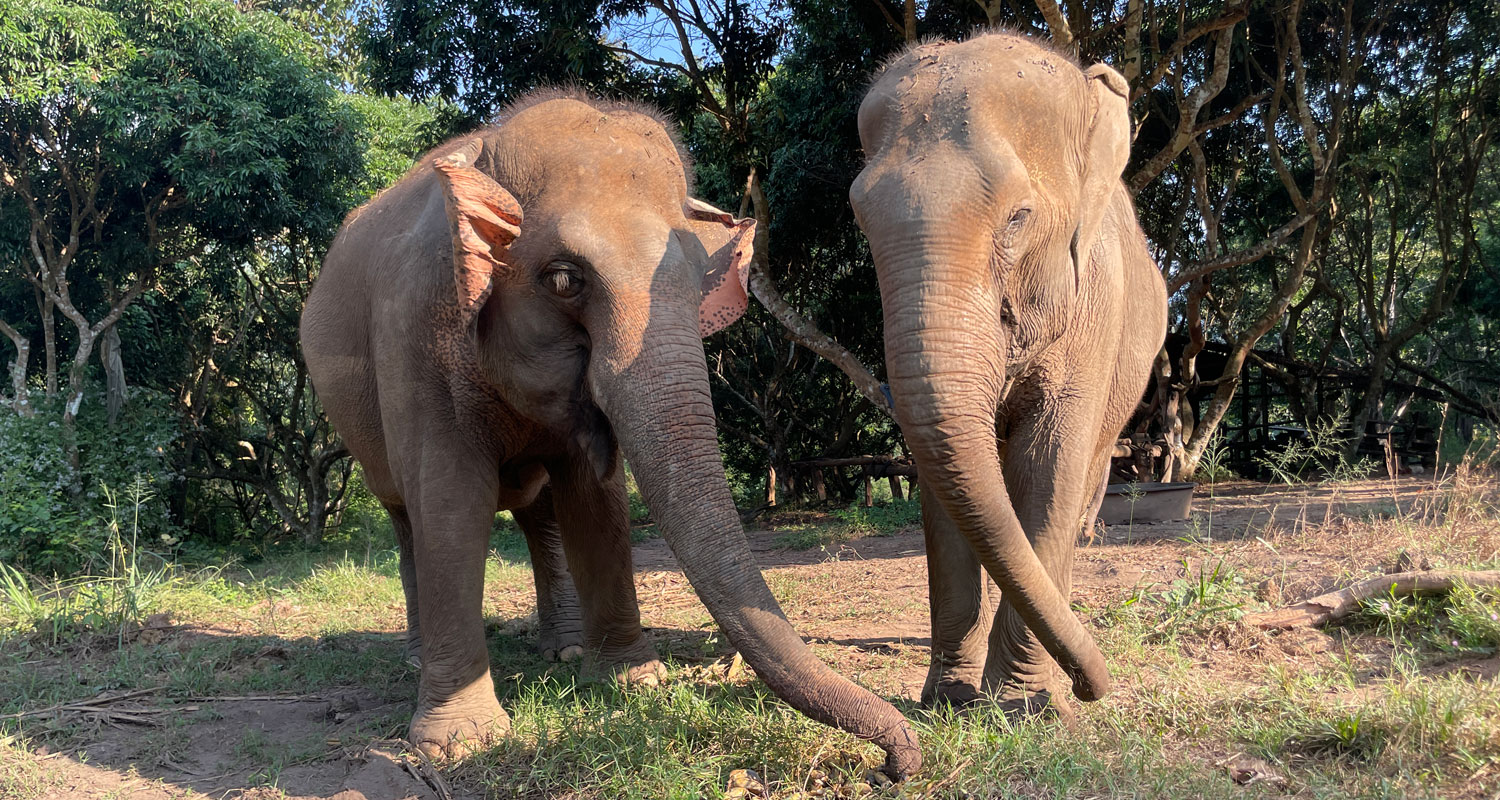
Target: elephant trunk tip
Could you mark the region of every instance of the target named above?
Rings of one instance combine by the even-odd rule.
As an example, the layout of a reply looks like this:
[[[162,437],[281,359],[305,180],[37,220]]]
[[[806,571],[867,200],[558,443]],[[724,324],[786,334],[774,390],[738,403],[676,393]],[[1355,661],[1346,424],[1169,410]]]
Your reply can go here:
[[[1111,678],[1102,655],[1096,647],[1092,647],[1076,663],[1064,665],[1064,669],[1073,683],[1073,692],[1078,699],[1084,702],[1094,702],[1102,699],[1111,691]]]
[[[886,752],[886,759],[881,771],[894,782],[900,782],[917,773],[922,763],[922,756],[918,740],[910,725],[903,719],[900,729],[894,732],[883,746]]]

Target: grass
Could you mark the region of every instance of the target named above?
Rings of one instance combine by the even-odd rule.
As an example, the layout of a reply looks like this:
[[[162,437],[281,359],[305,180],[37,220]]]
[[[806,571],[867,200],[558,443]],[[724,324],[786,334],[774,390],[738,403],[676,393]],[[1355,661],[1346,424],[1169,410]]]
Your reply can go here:
[[[1074,725],[1051,718],[1010,719],[991,708],[926,710],[898,699],[924,744],[925,771],[899,790],[871,786],[869,771],[881,758],[875,747],[794,714],[747,671],[728,678],[722,643],[713,633],[669,649],[669,679],[660,687],[627,689],[539,659],[532,646],[532,591],[524,541],[513,529],[496,531],[487,568],[485,604],[496,689],[515,726],[510,739],[447,770],[450,782],[497,798],[721,798],[734,770],[753,769],[777,798],[821,797],[1271,797],[1282,793],[1268,784],[1233,784],[1221,763],[1239,753],[1262,759],[1298,797],[1484,797],[1500,786],[1500,682],[1471,674],[1500,652],[1500,598],[1464,589],[1443,598],[1379,599],[1342,627],[1272,636],[1243,626],[1241,615],[1266,608],[1253,587],[1267,575],[1283,580],[1303,549],[1315,549],[1339,581],[1404,551],[1431,554],[1434,566],[1492,568],[1500,557],[1492,484],[1469,490],[1437,487],[1431,507],[1368,518],[1340,513],[1321,523],[1215,539],[1159,542],[1109,551],[1111,559],[1146,553],[1172,573],[1123,590],[1091,593],[1079,612],[1109,659],[1117,690],[1100,704],[1077,704]],[[404,609],[393,550],[369,549],[355,553],[296,554],[257,564],[194,571],[175,566],[136,597],[128,615],[99,623],[76,611],[120,588],[117,575],[56,586],[10,570],[0,576],[0,797],[40,798],[62,791],[49,762],[32,757],[41,748],[88,751],[103,733],[80,718],[18,720],[9,715],[107,691],[161,687],[150,701],[163,707],[234,695],[326,693],[356,687],[390,706],[341,743],[348,746],[402,732],[419,675],[402,660]],[[920,587],[899,591],[871,579],[869,561],[835,561],[767,570],[767,580],[793,620],[870,626],[925,614]],[[315,726],[282,738],[242,730],[222,743],[225,756],[246,767],[241,785],[283,786],[294,764],[315,763],[327,747],[325,729]],[[925,670],[925,647],[900,643],[867,648],[815,637],[813,651],[845,674],[885,692]],[[202,717],[184,715],[139,735],[137,766],[149,778],[161,759],[186,747]],[[879,535],[900,524],[898,511],[856,510],[793,524]],[[138,625],[155,613],[194,627],[151,637]]]
[[[914,498],[898,500],[886,497],[869,508],[857,503],[843,509],[834,510],[830,515],[815,515],[793,512],[789,515],[793,522],[777,524],[773,519],[772,528],[783,532],[774,540],[775,546],[795,550],[805,550],[823,548],[870,536],[890,536],[921,524],[920,501]],[[806,521],[810,515],[813,521]]]

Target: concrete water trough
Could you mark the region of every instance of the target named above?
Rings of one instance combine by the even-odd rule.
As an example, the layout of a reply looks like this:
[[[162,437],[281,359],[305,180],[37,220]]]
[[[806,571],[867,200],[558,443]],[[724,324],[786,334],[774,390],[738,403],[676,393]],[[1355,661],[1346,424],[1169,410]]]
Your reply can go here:
[[[1189,517],[1195,483],[1166,483],[1142,482],[1113,484],[1108,485],[1099,513],[1100,520],[1108,525],[1156,522],[1185,519]]]

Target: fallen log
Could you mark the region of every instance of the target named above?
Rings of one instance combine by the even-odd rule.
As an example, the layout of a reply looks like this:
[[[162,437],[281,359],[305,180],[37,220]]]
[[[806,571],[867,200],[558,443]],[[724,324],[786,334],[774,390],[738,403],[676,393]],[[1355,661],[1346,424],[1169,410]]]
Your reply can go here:
[[[1263,629],[1283,629],[1318,626],[1344,618],[1358,610],[1363,602],[1385,596],[1426,596],[1444,594],[1461,584],[1478,589],[1500,590],[1500,570],[1480,571],[1438,570],[1396,573],[1368,579],[1339,590],[1321,595],[1281,609],[1246,616],[1243,621]]]

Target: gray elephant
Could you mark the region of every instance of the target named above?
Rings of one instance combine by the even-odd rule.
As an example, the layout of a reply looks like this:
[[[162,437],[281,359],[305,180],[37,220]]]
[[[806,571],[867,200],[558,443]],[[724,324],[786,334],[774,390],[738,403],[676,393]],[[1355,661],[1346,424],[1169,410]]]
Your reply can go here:
[[[652,682],[661,667],[641,628],[633,581],[621,452],[632,463],[644,497],[693,586],[726,635],[774,692],[807,715],[881,745],[893,775],[913,772],[921,758],[909,724],[890,704],[834,673],[814,657],[786,620],[751,558],[721,465],[701,338],[742,314],[753,227],[688,196],[684,154],[658,117],[637,107],[554,93],[519,102],[497,125],[442,145],[391,188],[347,217],[302,315],[302,343],[310,372],[330,418],[362,465],[367,485],[388,509],[397,532],[412,644],[420,651],[421,680],[410,738],[426,751],[453,754],[509,727],[490,678],[481,607],[488,534],[497,509],[513,510],[533,552],[545,649],[564,654],[579,647],[629,680]]]
[[[961,43],[935,42],[914,47],[883,69],[859,109],[858,125],[867,161],[849,196],[873,252],[883,301],[887,368],[894,411],[919,468],[931,607],[933,656],[922,699],[964,703],[986,695],[1023,711],[1063,700],[1060,666],[1080,700],[1094,700],[1106,694],[1110,680],[1102,654],[1069,607],[1072,553],[1084,513],[1097,510],[1115,437],[1136,407],[1166,329],[1166,292],[1120,177],[1129,152],[1128,88],[1120,74],[1101,64],[1082,70],[1071,57],[1025,36],[995,31]]]

